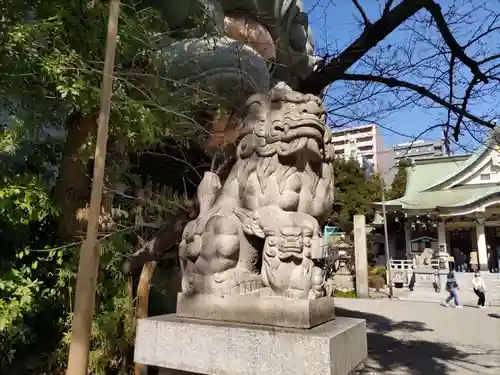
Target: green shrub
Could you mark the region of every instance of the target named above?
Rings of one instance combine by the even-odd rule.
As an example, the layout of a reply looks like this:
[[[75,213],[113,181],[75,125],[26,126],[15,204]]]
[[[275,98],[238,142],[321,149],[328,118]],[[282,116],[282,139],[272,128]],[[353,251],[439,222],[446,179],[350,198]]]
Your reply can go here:
[[[369,268],[368,273],[370,275],[378,275],[384,279],[385,281],[386,277],[386,267],[384,266],[374,266],[376,267]]]
[[[347,291],[335,290],[334,295],[334,297],[343,298],[357,298],[357,296],[356,291],[352,290],[353,291]]]

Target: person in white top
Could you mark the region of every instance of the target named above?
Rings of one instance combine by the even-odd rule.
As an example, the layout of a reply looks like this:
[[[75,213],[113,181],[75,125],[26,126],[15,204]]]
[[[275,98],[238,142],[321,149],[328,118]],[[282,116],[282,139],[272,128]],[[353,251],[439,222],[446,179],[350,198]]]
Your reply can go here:
[[[485,299],[486,287],[484,281],[480,275],[480,273],[476,271],[472,280],[473,289],[475,293],[478,297],[478,307],[481,308],[485,308]]]

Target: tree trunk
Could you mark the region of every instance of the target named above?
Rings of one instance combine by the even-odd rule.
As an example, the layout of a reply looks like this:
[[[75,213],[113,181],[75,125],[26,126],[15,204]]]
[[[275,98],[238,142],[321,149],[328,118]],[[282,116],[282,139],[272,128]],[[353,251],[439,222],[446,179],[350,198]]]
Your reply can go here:
[[[147,318],[148,316],[149,302],[150,286],[153,275],[156,267],[158,263],[157,261],[153,261],[145,264],[142,269],[139,282],[137,289],[137,294],[135,312],[135,320],[134,324],[137,325],[137,320],[143,318]],[[147,374],[147,366],[143,364],[137,363],[135,364],[134,373],[136,375],[143,375]]]
[[[59,170],[59,174],[55,189],[56,199],[61,211],[58,226],[58,233],[61,238],[66,241],[72,241],[84,236],[86,220],[82,220],[81,213],[85,208],[89,201],[91,180],[90,176],[91,168],[92,147],[87,147],[90,143],[91,139],[95,138],[97,129],[97,120],[95,114],[83,115],[80,113],[75,113],[70,116],[68,125],[68,131]]]

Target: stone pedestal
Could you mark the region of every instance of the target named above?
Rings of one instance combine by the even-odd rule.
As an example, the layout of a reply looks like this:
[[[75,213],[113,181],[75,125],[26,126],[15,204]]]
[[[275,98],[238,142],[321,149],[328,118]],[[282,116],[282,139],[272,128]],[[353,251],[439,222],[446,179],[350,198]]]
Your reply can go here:
[[[313,300],[305,299],[295,300],[272,296],[258,296],[238,295],[221,297],[207,294],[200,294],[186,295],[179,292],[177,303],[177,316],[184,318],[201,319],[205,320],[254,324],[306,329],[319,325],[333,319],[335,311],[333,297],[325,297]]]
[[[297,375],[310,374],[333,375],[348,375],[367,357],[366,324],[364,320],[347,318],[339,318],[306,330],[281,328],[218,322],[202,322],[198,320],[182,319],[172,314],[138,320],[135,350],[135,362],[162,368],[161,374],[184,374],[178,370],[193,373],[205,374],[250,375]]]
[[[420,289],[427,289],[431,290],[434,289],[436,293],[440,293],[445,290],[446,282],[448,271],[447,269],[442,269],[438,270],[426,267],[419,267],[414,270],[415,280],[416,287]]]

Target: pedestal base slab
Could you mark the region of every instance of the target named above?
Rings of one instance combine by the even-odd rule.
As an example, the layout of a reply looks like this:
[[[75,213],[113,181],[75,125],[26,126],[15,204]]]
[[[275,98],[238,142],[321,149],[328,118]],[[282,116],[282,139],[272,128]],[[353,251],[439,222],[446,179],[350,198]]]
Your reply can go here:
[[[197,320],[183,319],[172,314],[138,320],[135,348],[135,362],[162,368],[161,374],[178,374],[180,370],[198,374],[229,375],[297,375],[310,374],[333,375],[348,375],[367,357],[366,324],[364,320],[347,318],[339,318],[307,330],[278,328],[250,325],[215,322],[201,322]]]

